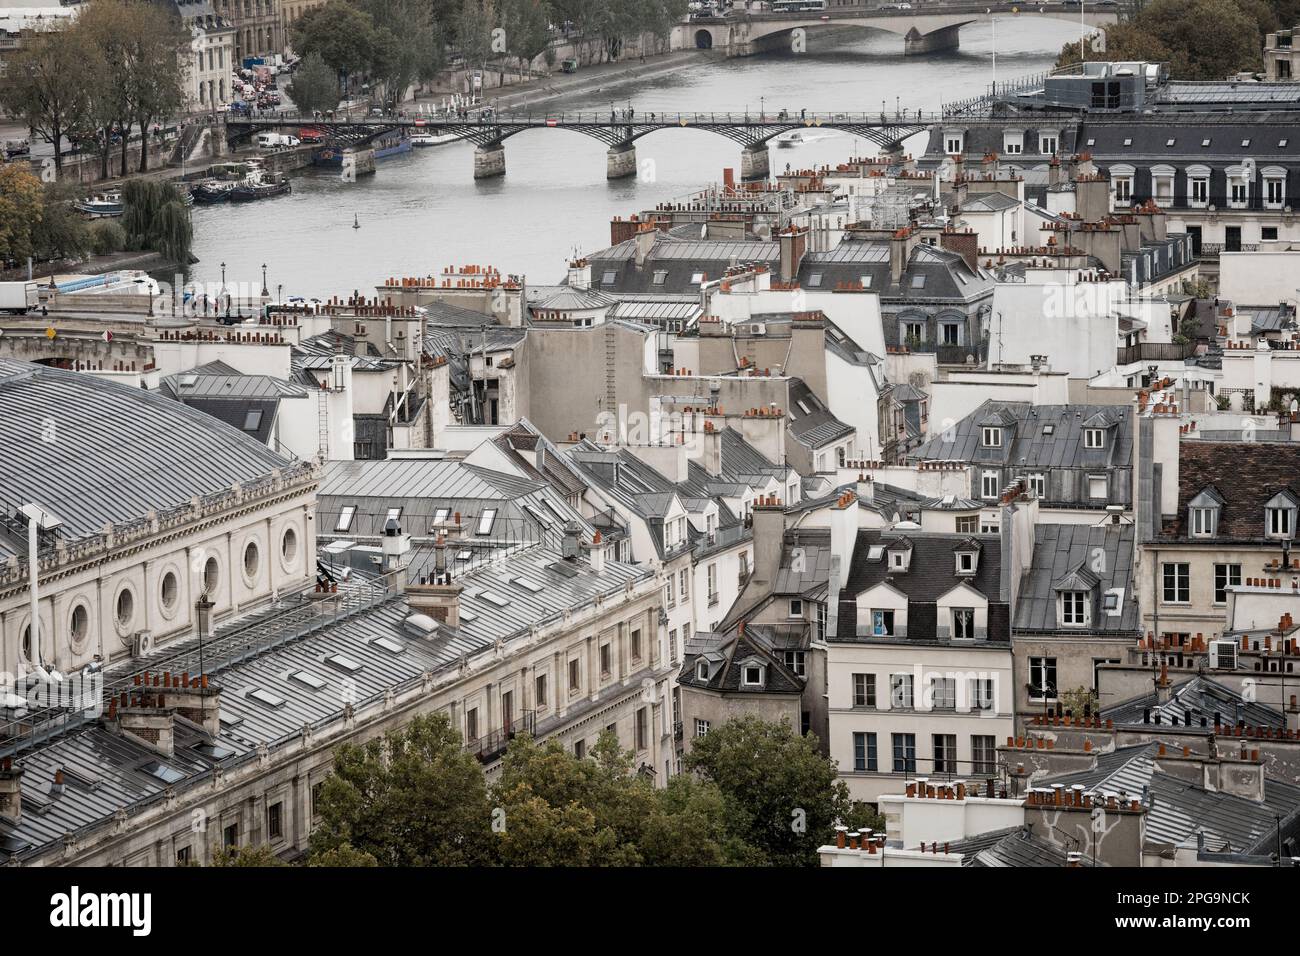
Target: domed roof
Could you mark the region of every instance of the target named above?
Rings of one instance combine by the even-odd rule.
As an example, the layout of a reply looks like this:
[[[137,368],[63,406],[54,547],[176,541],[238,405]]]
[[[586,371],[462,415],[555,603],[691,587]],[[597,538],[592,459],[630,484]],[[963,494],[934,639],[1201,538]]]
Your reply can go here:
[[[63,536],[73,539],[100,532],[105,524],[142,518],[149,512],[187,506],[193,497],[227,491],[235,484],[261,478],[292,463],[241,431],[202,412],[155,393],[80,373],[0,358],[0,506],[8,515],[25,503],[34,502],[61,519]]]

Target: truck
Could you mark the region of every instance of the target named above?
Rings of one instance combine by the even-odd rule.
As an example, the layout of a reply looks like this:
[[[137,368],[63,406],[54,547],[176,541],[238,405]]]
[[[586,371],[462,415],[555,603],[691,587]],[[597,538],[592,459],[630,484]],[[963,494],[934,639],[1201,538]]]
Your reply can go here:
[[[266,149],[294,147],[300,144],[300,140],[296,137],[283,134],[265,132],[257,134],[256,141],[259,148]]]
[[[11,281],[9,282],[0,282],[0,310],[20,315],[39,308],[40,304],[39,299],[38,284],[33,281]]]

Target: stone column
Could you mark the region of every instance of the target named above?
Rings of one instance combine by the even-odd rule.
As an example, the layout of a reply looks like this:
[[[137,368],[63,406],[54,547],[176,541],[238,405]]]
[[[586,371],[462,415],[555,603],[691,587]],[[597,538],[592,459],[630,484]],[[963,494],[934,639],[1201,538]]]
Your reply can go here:
[[[611,180],[632,177],[637,174],[637,163],[635,146],[631,143],[624,143],[607,150],[607,178]]]
[[[770,172],[769,151],[766,145],[761,145],[747,147],[742,151],[741,164],[741,173],[742,181],[754,181],[767,180]]]
[[[474,158],[474,179],[480,179],[492,178],[504,175],[506,170],[504,147],[500,142],[492,145],[476,147]]]

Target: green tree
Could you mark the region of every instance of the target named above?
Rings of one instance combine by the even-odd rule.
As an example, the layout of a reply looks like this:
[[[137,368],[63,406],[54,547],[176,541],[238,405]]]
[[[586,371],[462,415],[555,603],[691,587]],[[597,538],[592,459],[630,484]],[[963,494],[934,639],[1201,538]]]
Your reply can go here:
[[[489,860],[491,809],[481,768],[476,759],[465,751],[460,735],[444,714],[416,718],[407,728],[361,745],[344,744],[336,751],[334,771],[324,782],[318,808],[322,819],[310,842],[314,855],[349,846],[374,857],[383,866],[436,866],[480,864]]]
[[[326,64],[346,79],[354,74],[363,74],[375,59],[375,27],[370,15],[345,0],[330,0],[324,5],[307,10],[301,15],[292,28],[293,43],[295,50],[304,57],[313,52],[318,53]]]
[[[122,228],[126,231],[128,247],[134,249],[149,249],[157,252],[170,261],[182,265],[188,265],[191,259],[192,229],[189,210],[174,184],[158,181],[134,179],[127,182],[123,190],[124,213],[122,219]]]
[[[337,72],[327,65],[319,52],[313,51],[305,56],[295,71],[292,80],[287,89],[287,93],[299,111],[306,113],[325,112],[336,108],[341,100]]]
[[[44,207],[40,221],[34,225],[31,238],[35,258],[45,261],[65,259],[75,261],[85,259],[92,250],[92,239],[86,220],[73,209],[65,192],[52,185],[46,189]]]
[[[717,785],[724,799],[729,833],[759,853],[768,865],[816,865],[818,847],[826,842],[836,822],[848,815],[850,804],[847,788],[837,777],[836,765],[818,752],[816,738],[797,735],[786,720],[778,724],[750,715],[727,722],[694,741],[685,761],[686,767]]]
[[[502,27],[505,32],[506,54],[518,62],[521,75],[526,75],[529,71],[533,60],[550,49],[550,21],[551,13],[545,0],[501,0],[499,13]]]
[[[375,53],[368,68],[373,78],[384,84],[388,100],[394,104],[401,102],[408,88],[416,81],[427,82],[433,80],[446,63],[446,36],[449,14],[447,4],[433,0],[355,0],[361,10],[370,17],[376,31]]]
[[[130,96],[135,66],[132,45],[132,32],[143,28],[141,12],[132,0],[98,0],[88,6],[69,29],[83,35],[86,52],[85,67],[88,73],[86,113],[84,120],[87,130],[94,139],[101,163],[100,176],[107,179],[114,134],[120,134],[124,145],[133,120]],[[126,169],[124,148],[122,169]]]
[[[70,132],[87,126],[87,92],[91,79],[84,36],[76,30],[58,30],[35,34],[27,44],[8,60],[5,84],[0,84],[0,102],[12,116],[22,119],[35,134],[53,145],[55,171],[61,172],[63,164],[63,141]]]
[[[369,868],[378,867],[378,862],[373,855],[367,852],[358,850],[347,843],[343,843],[334,848],[310,855],[306,865],[310,867],[318,867],[351,868],[362,867]]]
[[[126,94],[131,119],[139,129],[141,146],[139,172],[148,170],[148,144],[151,131],[155,122],[171,117],[181,108],[185,99],[182,74],[178,67],[180,56],[189,54],[190,37],[179,18],[171,9],[143,0],[128,0],[123,5],[129,30],[121,53],[129,65],[126,81]],[[122,137],[122,167],[126,170],[129,123]]]
[[[211,865],[218,868],[237,867],[254,867],[258,868],[277,867],[284,867],[288,865],[277,857],[274,852],[267,847],[234,847],[218,851],[214,856]]]
[[[0,164],[0,261],[12,259],[20,262],[35,252],[33,233],[40,225],[45,209],[45,195],[41,182],[18,163]]]
[[[454,29],[457,45],[467,64],[485,66],[489,58],[494,54],[493,45],[493,31],[498,25],[497,6],[495,0],[463,0],[454,18]]]

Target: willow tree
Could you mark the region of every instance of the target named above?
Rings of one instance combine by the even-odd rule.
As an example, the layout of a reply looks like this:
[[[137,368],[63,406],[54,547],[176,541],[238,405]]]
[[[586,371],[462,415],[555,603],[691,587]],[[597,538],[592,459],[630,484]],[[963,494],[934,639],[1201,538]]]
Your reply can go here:
[[[190,262],[193,236],[189,210],[175,186],[170,183],[132,179],[123,189],[124,212],[121,223],[126,232],[129,248],[154,250],[171,262],[186,266]]]

